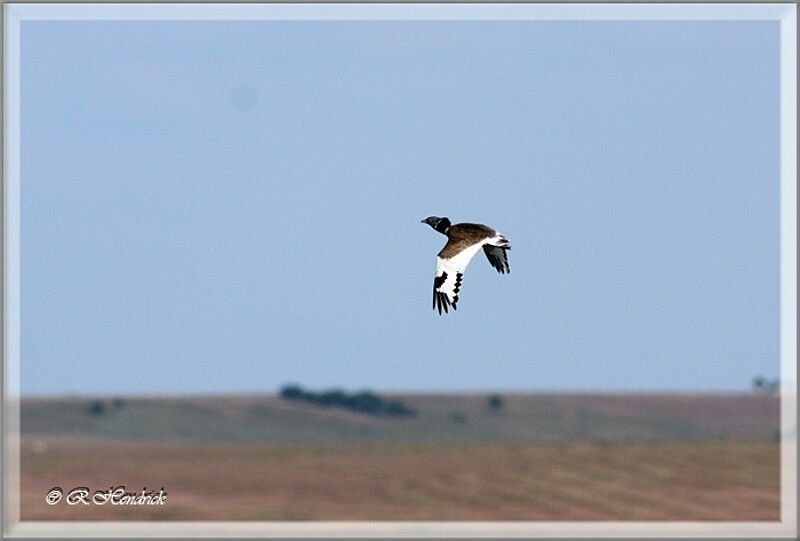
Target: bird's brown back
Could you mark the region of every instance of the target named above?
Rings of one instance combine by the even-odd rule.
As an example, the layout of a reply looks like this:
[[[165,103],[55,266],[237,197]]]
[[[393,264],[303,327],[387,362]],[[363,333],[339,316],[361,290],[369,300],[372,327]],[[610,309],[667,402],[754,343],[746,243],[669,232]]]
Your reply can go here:
[[[451,225],[447,233],[449,241],[440,252],[438,256],[442,258],[449,258],[454,256],[469,246],[487,238],[494,236],[497,233],[493,229],[481,224],[463,223]]]

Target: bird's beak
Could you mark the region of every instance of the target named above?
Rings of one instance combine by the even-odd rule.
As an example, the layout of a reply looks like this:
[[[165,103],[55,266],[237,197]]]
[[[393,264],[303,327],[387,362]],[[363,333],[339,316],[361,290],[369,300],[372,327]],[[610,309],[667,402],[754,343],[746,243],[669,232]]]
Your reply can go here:
[[[422,219],[420,223],[426,223],[426,220]]]

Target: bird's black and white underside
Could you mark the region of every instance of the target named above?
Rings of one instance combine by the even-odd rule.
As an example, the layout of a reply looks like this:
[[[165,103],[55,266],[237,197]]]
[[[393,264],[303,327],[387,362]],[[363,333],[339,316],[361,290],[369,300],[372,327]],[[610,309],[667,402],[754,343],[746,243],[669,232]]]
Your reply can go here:
[[[433,216],[422,221],[447,236],[449,240],[437,256],[436,273],[433,289],[433,309],[447,313],[451,307],[455,310],[458,302],[464,271],[475,254],[482,248],[491,266],[502,274],[510,272],[507,255],[507,251],[511,248],[508,240],[494,229],[481,224],[464,223],[452,225],[449,219]]]

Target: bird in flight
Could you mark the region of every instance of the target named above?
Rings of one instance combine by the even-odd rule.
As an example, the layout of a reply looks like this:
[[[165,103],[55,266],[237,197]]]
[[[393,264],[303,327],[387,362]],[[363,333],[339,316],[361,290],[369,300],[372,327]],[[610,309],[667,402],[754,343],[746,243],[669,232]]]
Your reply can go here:
[[[511,248],[508,240],[492,228],[481,224],[464,223],[454,224],[446,217],[431,216],[421,221],[448,237],[448,241],[437,256],[436,275],[433,288],[433,307],[441,314],[443,309],[446,314],[450,305],[455,311],[458,300],[464,271],[475,254],[482,248],[492,267],[502,274],[510,271],[506,252]]]

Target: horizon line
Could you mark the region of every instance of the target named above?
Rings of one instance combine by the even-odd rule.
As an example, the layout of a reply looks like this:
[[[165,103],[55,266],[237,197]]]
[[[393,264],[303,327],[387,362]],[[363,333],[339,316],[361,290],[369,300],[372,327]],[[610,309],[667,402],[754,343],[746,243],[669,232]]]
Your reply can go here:
[[[379,394],[413,396],[476,396],[497,394],[529,396],[533,395],[550,396],[556,395],[567,396],[575,395],[592,396],[640,396],[644,395],[659,396],[728,396],[732,395],[767,396],[779,396],[779,393],[763,391],[758,392],[750,389],[629,389],[620,390],[600,389],[595,390],[569,389],[557,390],[535,389],[467,389],[463,390],[441,389],[375,389],[360,387],[354,392],[367,391]],[[91,398],[233,398],[262,397],[279,397],[280,390],[255,390],[241,391],[231,390],[221,391],[168,391],[146,392],[83,392],[23,393],[19,395],[21,399],[68,399]],[[332,386],[313,389],[318,391],[347,390],[347,388]]]

